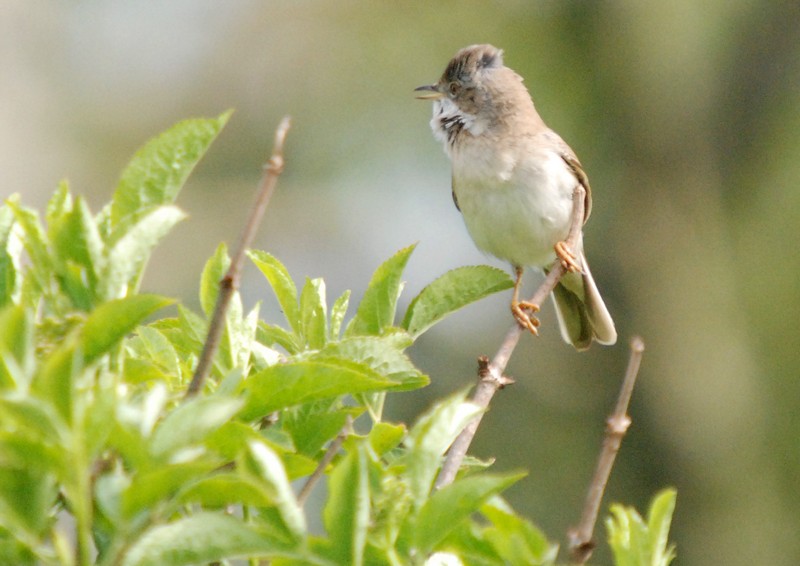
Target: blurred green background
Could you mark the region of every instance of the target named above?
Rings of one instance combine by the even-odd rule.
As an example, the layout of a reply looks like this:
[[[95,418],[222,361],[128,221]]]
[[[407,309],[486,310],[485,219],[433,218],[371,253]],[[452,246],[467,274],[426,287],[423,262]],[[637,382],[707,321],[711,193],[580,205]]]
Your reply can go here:
[[[592,181],[595,208],[584,237],[593,272],[617,322],[621,344],[578,354],[560,341],[551,305],[544,307],[542,337],[523,339],[508,370],[518,383],[497,396],[472,448],[476,456],[496,458],[498,469],[527,468],[531,475],[508,493],[510,501],[558,541],[577,520],[602,436],[604,418],[611,411],[627,358],[626,340],[637,332],[648,345],[631,412],[634,423],[624,443],[605,499],[645,507],[654,491],[671,484],[679,491],[673,535],[681,564],[800,564],[800,342],[798,336],[800,254],[789,236],[800,223],[800,2],[734,0],[467,2],[279,2],[188,0],[168,2],[3,0],[0,21],[0,197],[19,191],[26,204],[41,207],[63,177],[97,209],[109,198],[123,165],[142,142],[180,119],[237,109],[231,121],[178,200],[192,216],[165,240],[148,269],[145,289],[179,297],[196,308],[198,272],[219,241],[236,241],[280,117],[292,114],[286,170],[255,245],[281,257],[296,278],[324,276],[331,297],[350,287],[358,298],[375,267],[400,247],[420,241],[407,272],[406,301],[448,268],[474,263],[497,263],[476,251],[450,198],[448,161],[429,131],[430,104],[413,99],[412,88],[435,81],[458,47],[485,41],[506,49],[506,63],[523,75],[541,114],[575,149]],[[392,419],[412,419],[434,399],[472,382],[477,355],[494,353],[510,323],[506,293],[467,308],[424,336],[410,354],[432,377],[432,385],[419,393],[396,395],[387,410]],[[281,321],[264,280],[249,268],[242,291],[249,305],[263,298],[265,318]]]

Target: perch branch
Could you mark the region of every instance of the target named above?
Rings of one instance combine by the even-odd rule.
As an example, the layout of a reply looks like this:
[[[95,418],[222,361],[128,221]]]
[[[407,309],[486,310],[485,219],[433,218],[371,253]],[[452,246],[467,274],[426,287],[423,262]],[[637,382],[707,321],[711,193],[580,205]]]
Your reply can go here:
[[[568,534],[571,558],[576,564],[584,564],[590,557],[596,545],[593,539],[593,533],[606,485],[622,441],[631,423],[631,419],[627,414],[629,404],[639,369],[644,350],[644,344],[641,338],[633,337],[630,346],[631,352],[626,372],[614,412],[607,420],[606,430],[600,455],[587,495],[579,525],[571,530]]]
[[[246,250],[251,244],[273,192],[278,178],[284,169],[283,146],[290,124],[289,116],[283,118],[275,132],[273,152],[265,167],[254,205],[240,238],[237,248],[231,259],[230,267],[220,282],[220,288],[204,346],[191,382],[186,393],[186,397],[192,397],[200,391],[209,372],[218,348],[227,310],[232,296],[239,286]]]
[[[515,324],[508,332],[493,360],[489,363],[488,358],[482,356],[479,360],[478,384],[470,401],[485,410],[496,392],[514,381],[503,374],[523,331],[519,324]],[[434,487],[439,489],[453,482],[481,421],[483,411],[466,426],[451,446]],[[585,189],[579,184],[573,194],[573,216],[567,242],[573,250],[577,249],[584,219],[585,205]],[[529,301],[540,306],[553,290],[565,273],[565,269],[560,260],[556,259],[544,280]]]

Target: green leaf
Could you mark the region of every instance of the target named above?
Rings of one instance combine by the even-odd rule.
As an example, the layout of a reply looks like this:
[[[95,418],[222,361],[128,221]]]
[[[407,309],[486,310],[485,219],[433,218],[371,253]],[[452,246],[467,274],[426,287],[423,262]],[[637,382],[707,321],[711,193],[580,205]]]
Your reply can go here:
[[[394,382],[378,374],[367,366],[346,360],[330,358],[323,361],[302,361],[276,365],[248,378],[244,385],[249,394],[247,404],[242,414],[244,419],[253,419],[261,417],[273,411],[350,393],[384,390],[393,386]]]
[[[285,356],[276,349],[264,345],[255,339],[250,345],[251,349],[250,354],[251,370],[256,371],[261,371],[269,367],[285,360]],[[258,324],[257,319],[254,324]],[[257,327],[256,334],[259,331]]]
[[[635,509],[616,504],[611,506],[611,516],[606,519],[609,541],[617,566],[637,566],[644,563],[650,566],[666,566],[675,558],[675,547],[668,544],[668,534],[676,498],[676,490],[668,489],[658,493],[651,504],[648,514],[648,520],[645,522]]]
[[[243,307],[240,295],[235,291],[230,298],[225,315],[224,325],[219,344],[219,351],[214,361],[214,366],[220,373],[225,374],[237,367],[237,354],[241,345],[238,334],[236,330],[240,323],[243,312]]]
[[[66,263],[58,265],[57,270],[57,280],[62,291],[70,300],[72,308],[83,311],[89,311],[94,301],[94,295],[93,293],[95,286],[85,268],[69,259]]]
[[[205,320],[200,316],[179,304],[177,307],[178,313],[178,328],[173,339],[171,336],[172,343],[183,355],[196,354],[204,343],[207,332],[208,326]]]
[[[10,207],[3,205],[0,209],[0,310],[7,304],[10,303],[17,293],[18,285],[18,266],[20,251],[14,244],[16,238],[12,239],[12,229],[14,225],[14,216]]]
[[[513,287],[513,282],[505,271],[489,266],[466,266],[449,271],[424,288],[413,300],[409,306],[403,321],[402,326],[415,338],[446,316],[467,305],[494,293]]]
[[[260,433],[255,430],[249,425],[238,420],[225,423],[215,431],[210,434],[205,444],[210,449],[221,455],[225,460],[235,460],[242,452],[246,450],[250,441],[254,439],[259,439],[263,438]]]
[[[606,519],[606,525],[609,537],[609,541],[614,557],[615,566],[637,566],[641,564],[648,564],[648,556],[646,527],[638,514],[632,515],[622,506],[611,505],[611,516]]]
[[[175,376],[169,374],[159,365],[148,359],[143,359],[138,357],[126,356],[124,360],[123,373],[125,383],[133,385],[135,384],[159,382],[170,383],[174,381]]]
[[[58,417],[51,405],[32,396],[26,396],[17,398],[0,397],[0,412],[3,416],[3,421],[6,426],[13,422],[13,427],[17,434],[23,435],[28,438],[40,439],[43,443],[52,445],[63,442],[64,423]]]
[[[0,308],[2,308],[7,304],[9,304],[16,293],[17,287],[17,272],[14,260],[4,247],[0,249]]]
[[[202,273],[200,287],[200,300],[201,306],[207,318],[211,317],[214,310],[222,279],[230,267],[230,260],[225,243],[220,243],[215,251],[214,255],[206,262]]]
[[[178,355],[175,349],[165,335],[155,328],[146,326],[138,327],[137,334],[149,358],[162,368],[170,375],[180,378],[182,372]],[[145,361],[140,359],[134,359],[133,361]],[[126,365],[128,361],[126,358]]]
[[[498,555],[504,558],[507,563],[539,565],[554,563],[558,552],[558,545],[551,544],[540,530],[528,521],[516,514],[501,497],[491,497],[481,508],[481,513],[491,521],[492,525],[484,530],[484,538],[491,543]]]
[[[269,531],[288,543],[301,537],[294,537],[287,527],[275,504],[275,498],[274,494],[261,478],[249,474],[235,473],[220,473],[210,476],[190,485],[178,497],[176,502],[183,506],[191,504],[200,504],[206,509],[228,509],[233,505],[245,505],[251,507],[259,508],[258,517],[258,526],[263,527],[270,527]]]
[[[65,477],[69,472],[64,456],[64,451],[61,446],[50,444],[47,438],[40,434],[38,430],[29,427],[25,429],[17,430],[13,432],[6,430],[0,432],[0,454],[2,454],[4,466],[21,470],[29,470],[39,473],[48,473]],[[57,436],[57,440],[63,440]]]
[[[404,442],[408,452],[401,461],[406,464],[407,476],[415,505],[419,507],[427,501],[433,482],[441,464],[441,457],[465,426],[483,410],[473,403],[465,401],[466,391],[462,391],[438,403],[417,421]]]
[[[6,201],[23,233],[22,243],[31,261],[31,268],[30,275],[32,276],[39,293],[48,291],[51,279],[54,272],[54,267],[49,251],[49,243],[37,212],[19,205],[19,195],[14,195]]]
[[[427,385],[429,378],[420,372],[413,363],[402,351],[412,344],[410,337],[401,331],[381,336],[361,336],[346,338],[339,342],[331,343],[313,357],[321,360],[327,357],[337,357],[351,360],[368,365],[372,369],[403,386],[402,389],[412,389]]]
[[[406,434],[406,427],[402,424],[397,425],[384,422],[377,422],[371,429],[368,436],[371,448],[379,456],[381,456],[398,446],[402,441]]]
[[[224,331],[222,337],[220,351],[217,362],[224,374],[235,368],[244,368],[246,372],[251,353],[251,347],[255,340],[258,320],[259,304],[255,306],[247,316],[243,316],[243,308],[240,293],[234,292],[229,301],[226,314]]]
[[[296,544],[288,544],[282,540],[276,539],[255,526],[246,524],[234,517],[218,513],[201,512],[164,525],[154,526],[142,535],[130,548],[122,561],[122,566],[176,566],[201,564],[251,556],[265,558],[284,556],[303,558]]]
[[[187,215],[175,206],[160,206],[139,217],[135,223],[128,227],[125,234],[107,249],[106,266],[100,277],[98,294],[101,299],[119,298],[135,291],[138,286],[138,280],[155,244],[175,225]]]
[[[122,174],[111,203],[110,218],[114,231],[112,242],[116,241],[128,234],[128,229],[153,208],[173,203],[189,174],[228,120],[231,112],[227,112],[214,119],[193,119],[180,122],[165,132],[152,139],[136,153]]]
[[[283,451],[281,455],[288,476],[291,482],[301,478],[306,478],[312,474],[317,467],[319,461],[290,451]]]
[[[46,206],[45,217],[46,223],[48,227],[52,227],[59,223],[63,217],[73,210],[73,202],[72,197],[69,191],[69,184],[65,179],[59,182],[55,191],[49,200]]]
[[[25,545],[18,540],[12,540],[8,534],[0,544],[0,563],[5,564],[13,564],[16,566],[36,566],[41,563],[28,545]],[[14,534],[17,530],[12,527],[9,531]],[[67,561],[62,561],[62,563],[70,563]]]
[[[249,443],[249,452],[250,460],[254,463],[260,477],[265,482],[273,503],[277,508],[286,527],[296,540],[300,540],[306,535],[306,524],[305,517],[292,489],[282,462],[275,452],[265,443],[265,442],[252,440]]]
[[[48,240],[45,232],[42,226],[37,212],[19,204],[19,195],[14,195],[6,201],[14,215],[16,221],[22,229],[25,235],[23,240],[24,246],[30,257],[33,264],[41,267],[50,266],[50,255],[48,249]]]
[[[241,384],[244,378],[244,373],[243,368],[237,367],[232,369],[226,374],[222,378],[216,388],[215,394],[221,396],[233,396],[237,395],[241,388]]]
[[[673,489],[665,489],[655,496],[648,511],[648,527],[650,538],[650,543],[653,553],[653,563],[660,566],[666,566],[675,558],[675,547],[669,544],[668,536],[676,503],[677,491]]]
[[[34,350],[34,322],[32,313],[20,306],[12,305],[0,311],[0,389],[9,388],[19,388],[24,390],[35,365]]]
[[[356,314],[347,327],[346,336],[365,335],[381,335],[385,329],[393,324],[395,315],[397,301],[402,288],[401,279],[402,273],[416,245],[412,245],[399,251],[376,270],[358,307]]]
[[[422,552],[427,554],[461,522],[478,510],[482,503],[492,496],[508,488],[526,475],[524,472],[513,474],[481,474],[460,479],[436,492],[427,500],[409,527],[414,529],[415,546]]]
[[[52,474],[47,471],[46,458],[47,454],[39,452],[32,443],[27,443],[22,439],[14,439],[18,442],[22,441],[25,445],[18,447],[23,451],[29,448],[29,456],[36,455],[43,461],[39,462],[32,462],[23,467],[9,466],[7,460],[9,456],[6,441],[11,439],[2,439],[0,447],[6,460],[0,470],[0,499],[4,503],[0,508],[0,521],[6,529],[11,527],[16,536],[23,540],[36,540],[43,536],[43,531],[52,520],[50,512],[57,498],[58,490]],[[36,463],[40,466],[30,466]]]
[[[298,453],[314,457],[325,443],[337,436],[344,426],[349,415],[354,418],[364,411],[358,407],[336,407],[334,403],[329,400],[316,403],[306,404],[286,410],[282,416],[282,423],[285,430],[291,435],[293,443]]]
[[[193,461],[164,465],[148,470],[140,470],[133,477],[131,482],[122,493],[121,510],[123,517],[127,520],[134,520],[139,513],[150,513],[171,502],[181,491],[184,487],[207,476],[215,468],[219,466],[217,462],[205,461]]]
[[[95,481],[94,494],[98,509],[104,518],[113,524],[113,529],[118,529],[123,528],[124,522],[122,515],[122,495],[124,491],[130,484],[130,476],[120,468],[116,468],[108,471],[98,476]]]
[[[103,267],[103,253],[104,245],[97,227],[87,204],[83,198],[78,195],[73,210],[66,219],[66,234],[59,234],[53,241],[62,256],[74,260],[87,268],[87,272],[93,276],[101,271]],[[61,240],[66,235],[66,241]]]
[[[337,465],[332,472],[329,481],[329,496],[323,512],[323,521],[332,545],[330,550],[336,563],[358,566],[364,563],[364,555],[370,518],[370,499],[367,451],[363,443],[359,443]]]
[[[172,455],[181,450],[192,447],[205,440],[207,436],[227,422],[235,416],[244,403],[241,399],[212,396],[210,397],[196,397],[186,401],[177,408],[169,413],[156,429],[152,437],[151,452],[157,459],[163,459]]]
[[[64,292],[70,296],[75,306],[83,310],[89,310],[95,299],[99,274],[105,270],[104,243],[86,202],[78,196],[72,209],[53,219],[49,229],[49,236],[55,250],[58,261],[59,278]]]
[[[157,383],[147,391],[142,393],[141,397],[137,396],[136,402],[122,402],[110,425],[112,431],[107,440],[110,449],[119,454],[127,469],[136,469],[141,473],[153,464],[153,460],[150,450],[150,436],[157,420],[161,414],[167,399],[167,387],[162,383]]]
[[[197,503],[206,508],[219,509],[235,504],[249,505],[255,507],[267,507],[273,504],[270,494],[262,482],[255,478],[246,477],[239,473],[223,473],[203,478],[197,482],[188,485],[186,489],[179,494],[178,500],[181,505]]]
[[[106,449],[111,430],[109,423],[113,422],[119,403],[118,381],[102,374],[95,382],[91,393],[84,393],[83,403],[86,408],[82,413],[83,419],[82,425],[85,432],[83,441],[88,458],[92,461],[96,461]]]
[[[440,552],[457,557],[464,564],[489,566],[511,564],[530,564],[539,566],[539,563],[514,562],[510,560],[505,560],[484,536],[484,530],[473,521],[461,521],[440,544],[441,548],[446,549]]]
[[[82,346],[86,363],[90,363],[107,352],[123,338],[131,332],[149,315],[173,302],[172,300],[161,296],[144,294],[127,297],[106,302],[95,309],[86,320],[82,332]]]
[[[68,341],[49,355],[44,364],[31,382],[32,388],[39,396],[53,405],[65,422],[72,424],[75,382],[84,371],[84,360],[81,350],[74,348],[74,339],[68,339]]]
[[[321,349],[327,341],[327,320],[325,286],[323,279],[316,279],[307,279],[300,296],[300,307],[302,334],[306,341],[307,346],[311,349]]]
[[[278,454],[282,461],[290,481],[310,475],[317,468],[317,462],[313,459],[298,453],[293,444],[292,439],[288,433],[282,430],[282,427],[268,426],[261,430],[258,434],[250,436],[246,440],[246,449],[249,450],[249,443],[253,440],[267,442],[270,448]]]
[[[350,292],[351,291],[347,290],[334,302],[330,316],[330,338],[334,340],[338,339],[340,335],[343,322],[349,304]]]
[[[282,347],[290,354],[298,354],[303,350],[302,345],[298,343],[298,339],[296,335],[291,332],[280,327],[268,324],[263,321],[258,321],[257,335],[258,341],[262,344],[269,346],[277,345]]]
[[[286,319],[295,334],[302,334],[302,324],[298,300],[298,295],[296,286],[284,265],[273,256],[265,252],[257,250],[249,250],[248,256],[262,272],[267,279],[278,301]]]

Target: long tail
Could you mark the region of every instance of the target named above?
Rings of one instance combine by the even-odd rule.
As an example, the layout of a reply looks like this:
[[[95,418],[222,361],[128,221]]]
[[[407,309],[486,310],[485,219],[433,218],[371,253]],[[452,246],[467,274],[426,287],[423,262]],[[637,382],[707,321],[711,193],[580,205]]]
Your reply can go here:
[[[574,346],[579,351],[588,349],[594,339],[600,344],[609,345],[616,343],[617,335],[614,323],[600,295],[583,254],[580,255],[584,273],[567,273],[553,291],[553,297],[563,339]]]

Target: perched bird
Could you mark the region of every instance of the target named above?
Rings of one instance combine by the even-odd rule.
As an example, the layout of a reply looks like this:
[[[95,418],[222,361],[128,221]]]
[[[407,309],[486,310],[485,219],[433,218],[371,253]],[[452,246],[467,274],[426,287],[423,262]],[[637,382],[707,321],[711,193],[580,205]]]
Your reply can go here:
[[[452,164],[452,195],[470,234],[479,249],[511,263],[517,275],[511,306],[512,314],[521,325],[536,335],[539,322],[534,315],[540,305],[518,300],[524,267],[534,267],[546,270],[558,257],[568,270],[553,292],[562,338],[579,350],[587,349],[593,341],[609,345],[615,343],[617,337],[613,321],[598,291],[583,253],[582,235],[575,251],[566,242],[572,221],[574,191],[581,184],[585,191],[584,223],[590,214],[591,194],[588,179],[574,152],[540,117],[520,76],[503,64],[503,51],[490,45],[473,45],[458,51],[436,84],[417,87],[418,98],[433,100],[433,116],[430,123],[435,137],[442,142]]]

